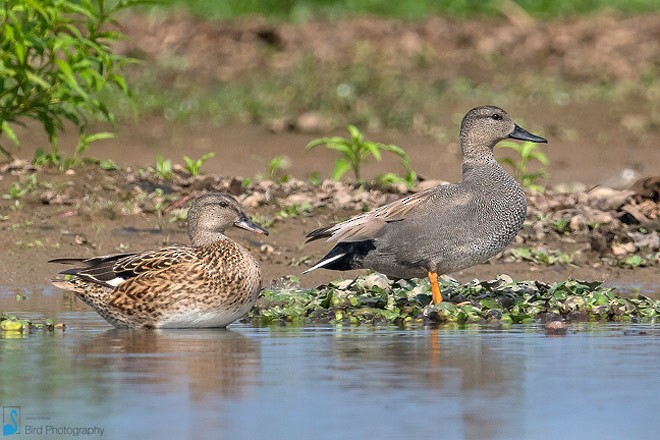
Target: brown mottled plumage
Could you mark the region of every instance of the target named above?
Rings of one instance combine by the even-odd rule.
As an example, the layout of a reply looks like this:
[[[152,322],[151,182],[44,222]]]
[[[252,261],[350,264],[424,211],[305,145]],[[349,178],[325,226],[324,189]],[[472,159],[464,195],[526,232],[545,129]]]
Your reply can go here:
[[[88,259],[56,259],[49,262],[79,265],[59,273],[67,277],[50,280],[56,286],[73,292],[117,328],[174,328],[197,327],[225,327],[248,312],[258,297],[261,283],[260,265],[246,249],[223,234],[231,225],[259,233],[268,235],[266,230],[251,222],[242,211],[237,201],[229,195],[221,193],[209,193],[196,198],[189,211],[188,230],[192,245],[174,245],[156,250],[101,256]]]
[[[319,262],[305,272],[320,268],[339,270],[370,268],[395,278],[408,278],[428,276],[431,282],[434,304],[442,301],[436,275],[449,273],[485,261],[499,252],[511,242],[523,224],[526,212],[526,199],[523,189],[495,160],[492,150],[499,141],[509,138],[533,142],[547,142],[544,138],[532,134],[519,127],[505,111],[495,106],[484,106],[471,109],[462,120],[460,134],[460,143],[463,156],[463,178],[461,182],[430,188],[340,223],[314,230],[307,235],[309,241],[324,238],[338,242]]]

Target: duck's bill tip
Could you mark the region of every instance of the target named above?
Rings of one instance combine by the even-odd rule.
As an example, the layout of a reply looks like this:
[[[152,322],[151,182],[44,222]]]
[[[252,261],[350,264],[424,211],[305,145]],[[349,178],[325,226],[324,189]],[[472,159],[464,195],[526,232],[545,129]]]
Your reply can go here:
[[[547,139],[540,136],[535,135],[529,132],[516,124],[515,123],[513,132],[509,136],[509,138],[537,143],[547,143]]]
[[[243,229],[259,234],[267,236],[269,235],[269,232],[264,228],[258,225],[246,218],[244,218],[234,223],[234,226]]]

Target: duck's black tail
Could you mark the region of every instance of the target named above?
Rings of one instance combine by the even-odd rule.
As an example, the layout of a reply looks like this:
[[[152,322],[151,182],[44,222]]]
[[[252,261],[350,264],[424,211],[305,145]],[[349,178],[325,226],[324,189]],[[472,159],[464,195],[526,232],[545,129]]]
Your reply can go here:
[[[376,248],[372,239],[358,242],[343,242],[339,243],[328,252],[324,257],[311,267],[303,272],[303,274],[307,273],[319,268],[342,271],[363,268],[362,262],[367,253]]]

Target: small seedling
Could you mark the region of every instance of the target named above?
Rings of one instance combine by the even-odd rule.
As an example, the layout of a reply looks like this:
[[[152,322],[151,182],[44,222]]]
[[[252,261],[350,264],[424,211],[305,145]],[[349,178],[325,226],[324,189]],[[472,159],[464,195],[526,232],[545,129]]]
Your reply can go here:
[[[281,155],[277,155],[267,163],[267,167],[268,175],[270,180],[281,183],[287,182],[289,178],[288,174],[283,173],[283,170],[289,167],[291,161],[287,156]]]
[[[302,256],[299,258],[292,258],[289,264],[290,266],[295,267],[301,266],[305,264],[306,264],[312,260],[312,256]]]
[[[24,178],[22,178],[18,181],[12,183],[5,194],[2,195],[3,199],[13,201],[11,209],[15,211],[22,207],[21,200],[24,196],[36,189],[37,185],[37,179],[36,174],[31,174]]]
[[[250,220],[256,224],[262,227],[267,229],[271,228],[275,221],[274,219],[269,218],[262,216],[259,214],[253,214],[255,215],[250,215]]]
[[[321,184],[323,180],[319,172],[315,171],[309,174],[308,181],[311,185],[317,186]]]
[[[638,255],[630,255],[618,264],[622,267],[633,268],[646,266],[647,262],[642,256]]]
[[[172,163],[170,159],[165,159],[161,153],[156,156],[156,166],[155,170],[156,174],[166,180],[170,180],[173,176],[172,167]]]
[[[573,258],[565,252],[557,250],[536,249],[523,247],[512,248],[510,251],[515,260],[519,260],[528,261],[537,264],[548,266],[559,264],[565,264],[569,265],[573,264]]]
[[[112,171],[117,170],[119,169],[118,165],[112,160],[108,159],[103,159],[98,162],[99,167],[104,170],[108,171]]]
[[[189,208],[177,208],[179,209],[174,209],[170,212],[170,216],[169,223],[173,223],[187,220]]]
[[[348,130],[351,136],[349,139],[338,136],[315,139],[307,144],[306,149],[309,150],[322,145],[329,149],[338,151],[341,156],[335,162],[331,177],[335,181],[341,179],[348,171],[352,171],[357,182],[362,182],[361,177],[361,170],[371,155],[380,162],[382,155],[382,151],[393,153],[399,157],[407,173],[405,177],[401,177],[393,173],[389,173],[384,176],[392,183],[394,176],[401,179],[400,181],[411,187],[416,179],[416,174],[410,165],[410,160],[406,152],[401,148],[395,145],[390,144],[388,145],[366,140],[363,134],[354,125],[349,125]]]
[[[204,155],[200,158],[196,160],[194,160],[189,157],[184,155],[183,158],[185,165],[186,170],[193,176],[199,176],[201,173],[201,168],[204,163],[215,156],[215,153],[211,152]]]
[[[570,218],[565,217],[557,220],[553,220],[549,222],[553,228],[557,233],[562,234],[568,232],[568,227],[570,223]]]
[[[548,157],[541,150],[539,144],[528,142],[521,143],[509,141],[502,141],[496,146],[499,148],[510,148],[518,154],[517,160],[509,158],[504,158],[499,160],[500,162],[508,165],[512,168],[514,176],[521,184],[523,187],[532,191],[542,191],[543,187],[536,182],[540,179],[547,176]],[[529,167],[530,163],[534,161],[541,163],[541,168],[536,172],[532,172]]]
[[[304,203],[300,205],[296,204],[288,206],[284,209],[281,210],[275,215],[279,218],[286,218],[295,217],[308,214],[312,211],[313,206],[309,203]]]

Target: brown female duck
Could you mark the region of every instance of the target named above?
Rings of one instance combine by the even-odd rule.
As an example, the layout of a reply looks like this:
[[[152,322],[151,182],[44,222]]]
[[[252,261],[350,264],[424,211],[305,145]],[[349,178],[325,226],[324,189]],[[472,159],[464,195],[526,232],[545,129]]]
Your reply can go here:
[[[50,280],[54,285],[62,289],[74,291],[79,298],[92,307],[111,324],[119,328],[172,328],[195,327],[225,327],[248,312],[258,297],[261,283],[260,266],[248,250],[225,235],[225,230],[232,226],[267,235],[267,231],[249,220],[235,199],[224,193],[207,193],[195,199],[189,211],[187,230],[193,245],[174,245],[155,250],[102,256],[86,259],[56,259],[49,262],[77,265],[60,273],[66,277]]]

